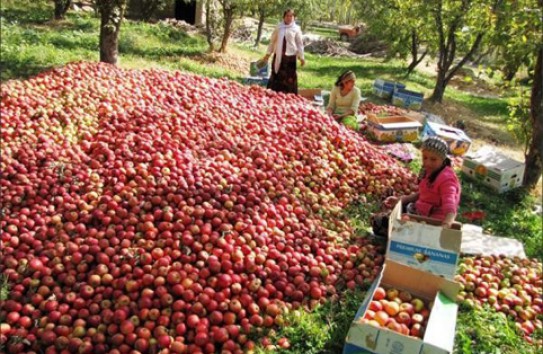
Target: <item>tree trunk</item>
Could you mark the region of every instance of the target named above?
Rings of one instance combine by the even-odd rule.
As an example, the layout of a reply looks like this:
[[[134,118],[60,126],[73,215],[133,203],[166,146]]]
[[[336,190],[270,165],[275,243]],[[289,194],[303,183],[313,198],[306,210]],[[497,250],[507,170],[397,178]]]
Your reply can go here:
[[[258,47],[259,44],[261,39],[263,29],[263,25],[265,20],[265,13],[266,12],[263,11],[259,12],[258,25],[257,30],[257,34],[254,47]]]
[[[426,51],[420,56],[421,57],[417,59],[417,57],[412,57],[412,60],[408,67],[406,76],[408,77],[414,70],[422,61],[424,59],[428,52]]]
[[[109,0],[99,0],[96,2],[101,16],[100,33],[99,43],[100,51],[100,61],[116,65],[118,60],[118,39],[122,22],[126,8],[127,0],[117,0],[113,1]]]
[[[525,162],[526,163],[524,181],[525,186],[530,189],[534,188],[541,177],[543,172],[543,113],[543,47],[540,46],[537,55],[535,67],[531,97],[531,104],[530,111],[533,130],[530,144],[526,155]]]
[[[430,98],[429,97],[430,101],[437,102],[441,103],[443,99],[445,91],[447,84],[445,79],[446,73],[446,71],[438,70],[438,74],[436,79],[436,83],[434,89],[434,90]]]
[[[70,7],[72,2],[71,0],[55,0],[54,2],[55,6],[54,11],[54,16],[55,20],[57,20],[64,19],[65,15]]]
[[[412,59],[411,62],[408,67],[406,76],[408,77],[412,72],[425,57],[429,51],[425,50],[425,51],[420,57],[419,59],[418,54],[418,53],[420,46],[419,39],[416,30],[413,30],[411,34],[411,55]]]
[[[219,50],[220,53],[224,53],[227,51],[227,47],[228,43],[232,30],[232,26],[234,14],[234,10],[233,6],[229,6],[231,7],[227,7],[223,8],[224,20],[224,31],[221,43],[221,46]]]
[[[209,52],[213,52],[215,49],[214,43],[215,27],[215,14],[213,4],[213,0],[207,0],[205,5],[206,7],[205,15],[206,19],[206,38],[209,48]]]

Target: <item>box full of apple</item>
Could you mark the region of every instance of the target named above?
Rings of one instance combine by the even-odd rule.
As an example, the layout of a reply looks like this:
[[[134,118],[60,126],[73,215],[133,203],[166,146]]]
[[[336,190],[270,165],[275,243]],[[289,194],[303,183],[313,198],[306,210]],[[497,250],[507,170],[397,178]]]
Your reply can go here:
[[[401,354],[421,353],[430,354],[448,354],[453,352],[456,321],[458,306],[454,301],[460,289],[459,284],[439,276],[416,269],[390,260],[386,260],[380,275],[373,284],[362,304],[359,308],[347,335],[343,354],[367,353],[386,354],[392,353]]]

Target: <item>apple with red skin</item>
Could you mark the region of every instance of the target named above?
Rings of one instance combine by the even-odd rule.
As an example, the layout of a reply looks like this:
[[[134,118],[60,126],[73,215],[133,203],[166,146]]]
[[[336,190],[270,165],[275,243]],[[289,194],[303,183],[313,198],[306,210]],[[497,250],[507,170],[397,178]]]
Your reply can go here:
[[[224,79],[215,79],[157,70],[131,71],[96,63],[79,62],[45,72],[22,83],[10,81],[2,85],[2,130],[0,156],[3,216],[0,227],[6,254],[0,261],[0,270],[11,283],[10,296],[0,314],[21,333],[30,331],[29,319],[38,318],[43,340],[71,351],[104,352],[104,332],[121,353],[133,347],[143,352],[169,347],[172,352],[240,351],[244,343],[234,341],[236,330],[214,331],[211,326],[243,326],[244,330],[275,323],[285,308],[313,307],[326,298],[338,298],[342,284],[353,289],[376,278],[383,260],[382,251],[365,240],[357,240],[348,245],[328,237],[328,230],[333,229],[346,241],[354,232],[347,222],[336,217],[337,211],[366,192],[381,196],[389,189],[408,194],[415,186],[415,176],[384,153],[375,151],[366,141],[353,140],[351,134],[294,95],[271,94],[263,89],[244,87]],[[291,139],[291,126],[300,127],[297,141]],[[35,334],[26,332],[24,337],[36,344]],[[327,217],[314,216],[314,205]],[[11,326],[6,332],[6,342],[14,335]],[[222,349],[209,342],[215,338]],[[61,335],[52,331],[55,322]]]

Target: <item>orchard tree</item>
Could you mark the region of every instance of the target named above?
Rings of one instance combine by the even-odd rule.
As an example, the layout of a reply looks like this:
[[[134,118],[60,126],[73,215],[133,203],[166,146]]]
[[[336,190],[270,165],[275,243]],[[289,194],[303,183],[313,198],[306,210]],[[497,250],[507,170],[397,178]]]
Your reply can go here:
[[[121,25],[126,10],[127,0],[96,0],[96,5],[101,18],[99,43],[100,53],[100,61],[116,65],[118,60],[118,42]]]
[[[526,167],[525,171],[524,184],[530,189],[536,186],[543,173],[543,85],[543,35],[542,35],[535,63],[531,97],[530,112],[530,119],[533,129],[531,139],[525,159]]]
[[[206,30],[205,34],[209,52],[215,52],[215,41],[218,36],[220,22],[218,14],[218,11],[215,0],[206,0],[204,5],[205,9],[205,26]]]
[[[217,0],[221,4],[223,19],[222,17],[223,29],[221,44],[219,52],[224,53],[226,52],[229,39],[233,30],[233,22],[237,11],[241,9],[240,4],[241,6],[242,0]]]
[[[257,47],[260,43],[262,37],[263,27],[265,20],[271,16],[276,14],[281,11],[278,7],[278,2],[271,1],[267,0],[255,0],[250,2],[249,6],[254,10],[258,17],[258,23],[256,37],[254,46]]]
[[[72,3],[72,1],[70,0],[54,0],[54,18],[57,20],[64,19],[66,14]]]
[[[367,33],[372,34],[388,44],[388,56],[393,57],[397,56],[403,59],[410,57],[410,62],[407,68],[407,76],[413,71],[433,49],[432,45],[436,38],[432,31],[430,14],[429,9],[425,2],[414,0],[371,0],[357,4],[357,9],[367,26]]]
[[[412,58],[408,70],[413,70],[427,53],[437,60],[437,77],[433,93],[429,99],[436,102],[442,102],[446,87],[450,81],[473,55],[477,52],[484,37],[490,33],[494,25],[496,8],[505,0],[388,0],[386,1],[371,1],[365,4],[366,13],[363,17],[373,26],[370,30],[374,33],[380,33],[380,38],[393,48],[392,54],[405,57],[409,52]]]
[[[437,79],[430,100],[436,102],[442,102],[446,87],[450,81],[469,59],[471,59],[478,50],[483,38],[494,28],[495,14],[497,9],[504,0],[434,0],[425,2],[431,6],[430,12],[433,19],[433,23],[437,37],[436,45],[437,49]]]
[[[522,86],[519,85],[521,100],[513,115],[516,119],[515,126],[522,134],[515,134],[526,144],[525,157],[525,167],[524,185],[530,189],[536,186],[543,173],[543,60],[543,0],[526,0],[516,11],[512,12],[508,18],[510,22],[507,27],[509,31],[506,36],[510,39],[504,46],[516,48],[522,47],[527,54],[530,64],[528,72],[531,83],[531,89],[528,104],[524,105],[522,98]]]

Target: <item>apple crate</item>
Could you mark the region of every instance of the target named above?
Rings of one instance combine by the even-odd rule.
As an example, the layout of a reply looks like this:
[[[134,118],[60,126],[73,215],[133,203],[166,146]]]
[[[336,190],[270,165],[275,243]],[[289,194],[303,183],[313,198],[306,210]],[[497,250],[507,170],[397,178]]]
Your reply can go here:
[[[427,121],[423,129],[422,136],[424,137],[431,136],[435,136],[439,137],[445,141],[448,145],[448,149],[450,154],[457,156],[461,156],[468,152],[470,148],[472,141],[463,130],[447,125],[429,121]]]
[[[243,79],[243,84],[248,85],[256,85],[264,87],[268,87],[267,86],[269,80],[268,78],[260,77],[254,77],[250,76],[252,77],[247,77]]]
[[[388,81],[381,79],[376,79],[373,84],[373,93],[377,96],[385,99],[389,99],[392,97],[393,93],[396,89],[404,89],[405,85],[401,83],[397,82]]]
[[[454,279],[458,262],[460,258],[462,239],[462,223],[454,223],[452,228],[442,228],[440,220],[408,214],[408,221],[402,217],[402,205],[399,201],[392,211],[390,217],[386,257],[399,263],[450,279]]]
[[[394,90],[392,97],[392,104],[396,106],[414,110],[420,110],[422,106],[423,98],[423,94],[418,92],[406,90],[402,88],[397,88],[399,89]]]
[[[342,354],[374,353],[379,354],[410,354],[414,353],[437,354],[449,354],[453,352],[456,322],[458,307],[455,300],[460,288],[458,283],[443,278],[387,259],[380,274],[371,287],[357,312],[348,332]],[[422,338],[406,335],[389,328],[376,326],[364,320],[370,304],[378,287],[393,288],[399,291],[406,291],[432,305]]]
[[[525,164],[510,158],[495,150],[491,147],[485,146],[475,153],[464,156],[462,168],[463,173],[472,178],[478,180],[501,193],[522,186],[525,170]]]
[[[410,118],[403,116],[396,116],[378,117],[374,114],[367,114],[367,127],[366,132],[369,138],[376,141],[385,142],[412,142],[417,140],[419,136],[419,130],[422,126],[422,124]]]

